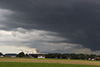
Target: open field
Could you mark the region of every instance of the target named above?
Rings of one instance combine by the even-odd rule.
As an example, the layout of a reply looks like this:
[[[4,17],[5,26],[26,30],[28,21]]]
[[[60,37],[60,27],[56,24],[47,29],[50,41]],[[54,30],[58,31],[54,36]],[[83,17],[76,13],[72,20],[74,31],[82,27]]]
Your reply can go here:
[[[100,66],[87,65],[83,65],[71,64],[62,64],[48,63],[33,63],[19,62],[0,62],[0,67],[100,67]]]
[[[79,60],[74,60],[60,59],[40,59],[26,58],[0,58],[0,62],[25,62],[38,63],[50,63],[63,64],[74,64],[87,65],[96,65],[100,66],[100,61],[93,61]],[[1,67],[1,66],[0,65],[0,67]]]

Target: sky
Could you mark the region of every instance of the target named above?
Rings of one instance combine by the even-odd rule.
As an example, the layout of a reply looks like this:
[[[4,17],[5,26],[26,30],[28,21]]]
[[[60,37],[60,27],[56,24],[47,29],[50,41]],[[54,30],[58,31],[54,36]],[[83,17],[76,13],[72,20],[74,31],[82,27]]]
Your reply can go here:
[[[21,51],[19,50],[29,51],[27,50],[33,49],[33,53],[35,49],[39,51],[41,53],[73,53],[96,54],[100,54],[100,0],[0,0],[0,52],[7,53],[17,53]]]

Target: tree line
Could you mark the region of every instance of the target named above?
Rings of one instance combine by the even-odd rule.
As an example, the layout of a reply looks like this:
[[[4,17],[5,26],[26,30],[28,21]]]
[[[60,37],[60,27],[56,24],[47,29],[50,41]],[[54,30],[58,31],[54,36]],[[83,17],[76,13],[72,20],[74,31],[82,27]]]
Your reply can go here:
[[[100,57],[100,55],[90,54],[74,54],[76,53],[69,54],[65,54],[57,53],[53,53],[41,54],[26,54],[23,52],[19,52],[21,53],[18,53],[16,57],[21,57],[30,58],[28,57],[37,58],[38,56],[39,55],[44,55],[46,59],[47,58],[51,58],[62,59],[84,59],[82,60],[90,58]],[[3,55],[0,51],[0,56]]]
[[[22,52],[18,54],[17,57],[30,57],[30,56],[34,58],[37,58],[38,56],[39,55],[43,55],[47,58],[51,58],[62,59],[80,59],[85,60],[86,58],[86,61],[89,57],[90,58],[100,57],[100,55],[90,54],[74,54],[76,53],[69,54],[65,54],[57,53],[53,53],[41,54],[24,54],[24,52]]]

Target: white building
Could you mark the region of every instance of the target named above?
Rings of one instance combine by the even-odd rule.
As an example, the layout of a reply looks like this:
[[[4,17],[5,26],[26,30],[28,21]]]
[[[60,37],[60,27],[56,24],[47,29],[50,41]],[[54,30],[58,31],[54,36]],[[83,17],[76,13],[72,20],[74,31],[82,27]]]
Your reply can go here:
[[[45,56],[43,55],[38,55],[38,58],[45,58]]]

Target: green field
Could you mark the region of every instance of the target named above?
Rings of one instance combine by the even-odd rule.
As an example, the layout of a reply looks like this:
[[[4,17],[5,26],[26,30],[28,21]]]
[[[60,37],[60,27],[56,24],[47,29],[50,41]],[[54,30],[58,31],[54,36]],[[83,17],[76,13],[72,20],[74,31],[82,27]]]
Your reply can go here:
[[[29,58],[0,58],[0,67],[100,67],[100,61],[95,61],[81,60],[74,60],[60,59],[43,59]]]
[[[100,67],[100,66],[87,65],[83,65],[69,64],[62,64],[48,63],[33,63],[19,62],[0,62],[0,67]]]

